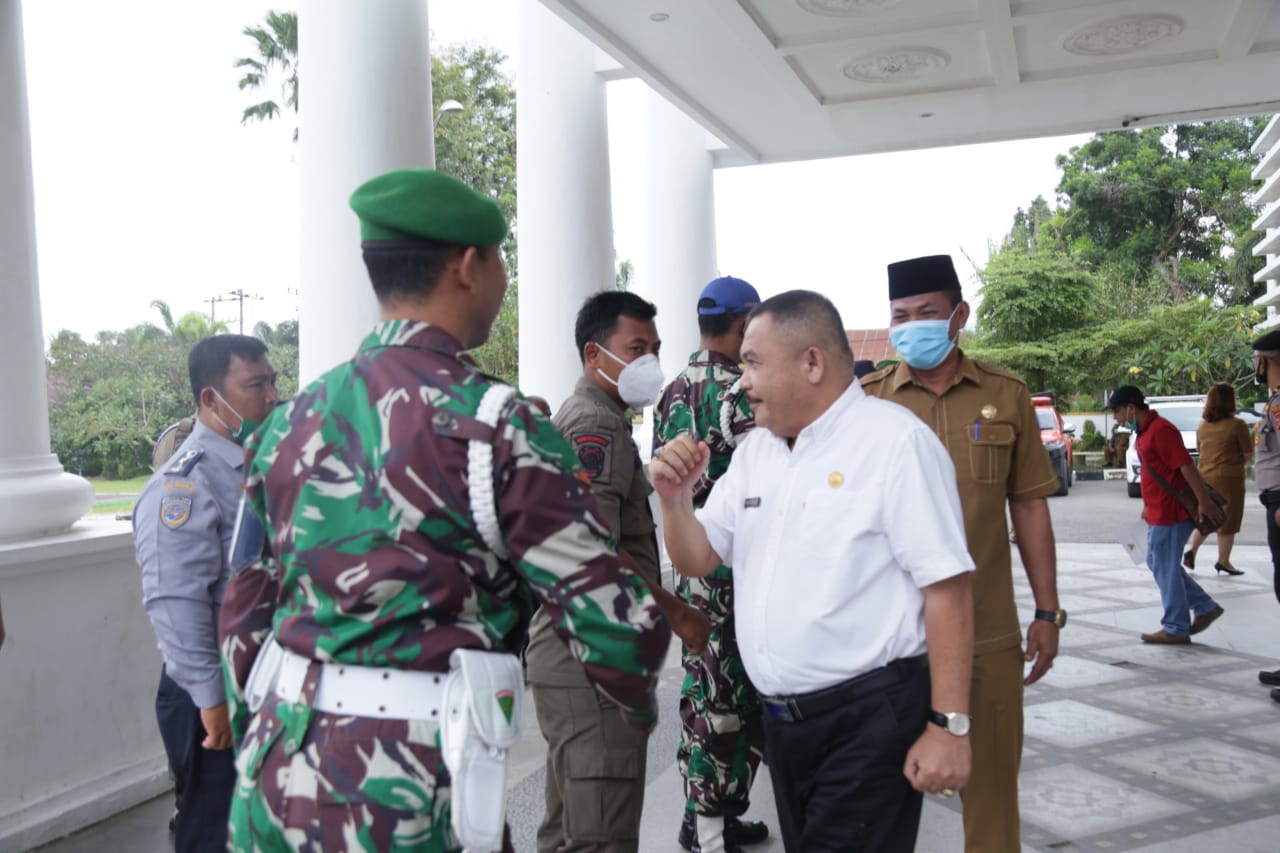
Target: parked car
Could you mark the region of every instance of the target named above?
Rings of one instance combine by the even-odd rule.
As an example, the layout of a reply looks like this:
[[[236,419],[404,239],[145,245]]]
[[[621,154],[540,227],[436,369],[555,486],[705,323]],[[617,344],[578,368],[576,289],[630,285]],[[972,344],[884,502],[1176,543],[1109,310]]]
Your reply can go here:
[[[1174,424],[1180,431],[1184,444],[1194,461],[1198,462],[1198,442],[1197,431],[1202,418],[1206,395],[1182,395],[1180,396],[1158,396],[1146,398],[1148,405],[1162,416]],[[1134,439],[1130,444],[1126,456],[1126,478],[1128,495],[1133,498],[1141,498],[1141,464]]]
[[[1053,396],[1047,393],[1042,393],[1031,396],[1040,430],[1042,442],[1049,455],[1060,482],[1059,489],[1055,496],[1066,496],[1073,481],[1073,454],[1071,438],[1076,426],[1063,420],[1056,409]]]

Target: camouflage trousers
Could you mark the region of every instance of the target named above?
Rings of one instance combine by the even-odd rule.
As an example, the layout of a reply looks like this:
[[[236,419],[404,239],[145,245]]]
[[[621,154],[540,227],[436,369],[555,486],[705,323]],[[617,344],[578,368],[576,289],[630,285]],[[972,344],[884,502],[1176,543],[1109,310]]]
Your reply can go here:
[[[437,724],[425,721],[381,720],[316,712],[300,703],[283,703],[272,697],[252,719],[237,752],[237,781],[228,825],[231,851],[422,851],[434,853],[461,850],[450,828],[450,777],[439,750]]]
[[[686,809],[708,816],[740,816],[747,810],[751,785],[763,753],[763,735],[760,700],[745,671],[737,645],[732,609],[732,576],[730,568],[723,566],[703,579],[680,578],[677,590],[683,599],[709,617],[713,629],[706,649],[698,656],[683,650],[684,678],[679,706],[682,728],[676,761],[685,780]]]

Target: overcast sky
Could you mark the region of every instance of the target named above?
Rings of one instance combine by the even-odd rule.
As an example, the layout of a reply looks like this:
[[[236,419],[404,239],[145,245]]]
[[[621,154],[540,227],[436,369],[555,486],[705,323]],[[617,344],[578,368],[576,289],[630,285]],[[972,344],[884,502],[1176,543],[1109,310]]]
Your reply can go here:
[[[24,9],[43,320],[46,339],[65,327],[87,335],[158,319],[150,300],[164,298],[176,313],[211,310],[208,300],[240,288],[262,299],[245,302],[245,327],[294,317],[299,284],[297,182],[291,120],[241,127],[240,111],[255,98],[236,89],[235,58],[252,54],[253,44],[239,32],[282,4],[250,0],[180,3],[164,0],[25,0]],[[952,253],[964,278],[973,274],[965,255],[982,264],[989,244],[1008,231],[1014,211],[1041,193],[1051,200],[1058,176],[1053,158],[1087,137],[1066,137],[717,171],[717,244],[720,270],[752,280],[765,296],[796,286],[823,290],[835,299],[849,327],[884,326],[887,321],[884,268],[891,261],[928,253]],[[516,48],[516,0],[430,0],[430,23],[436,43],[475,42],[493,45],[513,58]],[[623,176],[640,174],[640,151],[619,144],[612,150],[617,256],[638,260],[643,244],[635,199],[641,188]],[[613,126],[643,111],[625,108],[641,83],[610,84]],[[237,305],[221,301],[215,314],[235,328]]]

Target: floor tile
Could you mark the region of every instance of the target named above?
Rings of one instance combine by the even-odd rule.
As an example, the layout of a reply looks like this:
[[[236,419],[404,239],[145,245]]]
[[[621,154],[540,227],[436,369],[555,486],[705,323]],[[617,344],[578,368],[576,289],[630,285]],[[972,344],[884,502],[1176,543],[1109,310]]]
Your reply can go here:
[[[1076,839],[1179,814],[1186,809],[1182,803],[1149,792],[1130,784],[1069,764],[1058,767],[1024,772],[1020,780],[1020,810],[1024,824],[1032,823],[1063,839]]]
[[[1153,780],[1165,781],[1223,801],[1231,802],[1267,792],[1280,783],[1280,759],[1251,750],[1205,738],[1194,738],[1112,755],[1104,759],[1110,763],[1136,771]]]
[[[1174,682],[1109,692],[1103,695],[1107,700],[1126,706],[1155,712],[1181,720],[1192,721],[1215,717],[1237,717],[1257,711],[1256,703],[1243,696],[1211,687]]]
[[[1077,688],[1119,681],[1135,677],[1134,674],[1121,668],[1071,655],[1059,654],[1050,670],[1042,680],[1045,685],[1065,689]]]
[[[1024,710],[1024,730],[1026,735],[1062,748],[1076,748],[1089,746],[1160,730],[1156,725],[1128,716],[1072,700],[1058,700],[1026,706]]]

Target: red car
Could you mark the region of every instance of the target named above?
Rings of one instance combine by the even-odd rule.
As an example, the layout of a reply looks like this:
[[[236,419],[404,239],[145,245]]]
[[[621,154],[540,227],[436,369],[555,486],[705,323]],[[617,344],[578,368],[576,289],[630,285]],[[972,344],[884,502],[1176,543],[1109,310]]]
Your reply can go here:
[[[1073,455],[1071,437],[1075,430],[1074,424],[1064,421],[1056,410],[1053,394],[1042,392],[1031,396],[1040,430],[1042,442],[1049,454],[1060,483],[1056,496],[1065,496],[1073,482]]]

